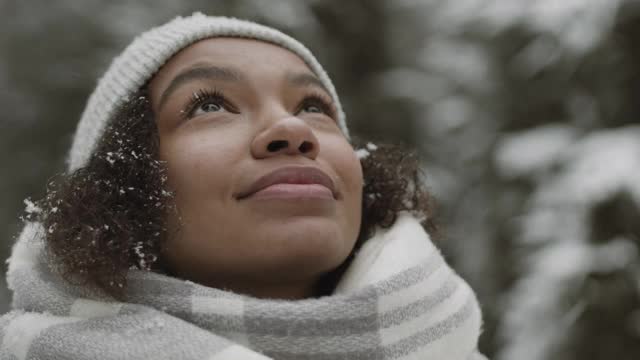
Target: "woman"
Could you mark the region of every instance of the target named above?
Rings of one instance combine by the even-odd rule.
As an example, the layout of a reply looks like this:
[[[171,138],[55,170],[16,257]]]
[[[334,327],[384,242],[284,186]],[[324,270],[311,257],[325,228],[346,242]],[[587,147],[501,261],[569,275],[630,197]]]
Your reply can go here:
[[[47,197],[37,205],[30,204],[30,219],[13,250],[8,273],[9,286],[14,291],[13,310],[1,318],[2,359],[405,359],[481,359],[476,350],[482,316],[472,290],[447,266],[423,229],[434,229],[428,217],[428,196],[418,183],[416,161],[395,150],[384,151],[369,143],[368,150],[354,151],[337,94],[326,73],[305,46],[278,31],[249,22],[196,14],[171,21],[140,36],[114,61],[92,95],[79,124],[70,153],[68,173],[50,185]]]

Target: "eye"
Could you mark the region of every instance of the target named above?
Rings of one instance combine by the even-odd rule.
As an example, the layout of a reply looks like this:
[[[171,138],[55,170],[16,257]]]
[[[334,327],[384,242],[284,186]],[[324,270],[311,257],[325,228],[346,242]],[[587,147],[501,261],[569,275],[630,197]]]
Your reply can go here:
[[[323,110],[318,106],[311,104],[309,104],[303,108],[303,112],[304,111],[312,113],[323,113]]]
[[[188,104],[184,108],[181,112],[185,118],[190,118],[209,113],[220,112],[224,111],[237,112],[230,103],[220,91],[216,90],[201,90],[193,93]]]
[[[193,111],[192,116],[196,116],[202,113],[214,112],[223,111],[224,107],[221,103],[207,100],[207,101],[203,103],[199,106]]]
[[[331,100],[327,99],[325,95],[313,94],[305,97],[301,102],[298,108],[298,113],[303,112],[315,114],[324,114],[330,117],[330,118],[334,118],[336,111]]]

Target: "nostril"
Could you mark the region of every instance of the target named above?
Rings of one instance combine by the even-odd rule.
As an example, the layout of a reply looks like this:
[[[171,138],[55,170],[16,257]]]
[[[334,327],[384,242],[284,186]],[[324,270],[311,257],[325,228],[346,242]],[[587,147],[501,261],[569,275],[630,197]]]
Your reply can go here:
[[[289,147],[288,146],[288,141],[284,140],[277,140],[269,143],[268,147],[267,145],[267,150],[270,152],[275,152],[281,149]]]
[[[302,153],[306,153],[312,151],[314,146],[313,143],[306,141],[304,141],[299,147],[299,151]]]

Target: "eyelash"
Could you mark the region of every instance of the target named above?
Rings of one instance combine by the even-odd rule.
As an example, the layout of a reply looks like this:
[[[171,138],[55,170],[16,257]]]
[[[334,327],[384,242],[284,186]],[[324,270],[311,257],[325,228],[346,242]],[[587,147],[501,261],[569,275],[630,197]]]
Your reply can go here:
[[[192,94],[187,104],[183,108],[181,112],[182,116],[187,119],[193,117],[193,113],[203,104],[210,101],[214,101],[222,107],[232,112],[235,112],[233,108],[222,92],[216,89],[201,89]]]
[[[183,108],[181,115],[186,119],[193,117],[193,113],[206,102],[212,101],[231,112],[237,113],[236,109],[231,104],[221,91],[214,89],[201,89],[192,94],[188,102]],[[332,101],[324,94],[317,92],[309,92],[300,102],[300,103],[296,109],[296,114],[307,106],[312,105],[316,106],[325,114],[335,120],[336,110]]]
[[[333,103],[326,95],[321,93],[311,92],[305,96],[296,110],[297,113],[302,110],[305,106],[312,105],[316,106],[325,114],[335,120],[336,110]]]

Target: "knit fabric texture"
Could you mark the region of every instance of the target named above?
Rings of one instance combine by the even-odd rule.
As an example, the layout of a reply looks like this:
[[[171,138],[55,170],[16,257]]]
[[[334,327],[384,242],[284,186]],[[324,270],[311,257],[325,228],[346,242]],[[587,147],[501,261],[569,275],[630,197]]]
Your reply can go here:
[[[236,360],[261,359],[331,360],[378,359],[461,360],[485,359],[476,351],[481,324],[481,314],[474,292],[446,263],[416,219],[402,213],[391,229],[379,232],[365,243],[348,269],[334,294],[319,298],[295,301],[259,299],[204,286],[151,272],[131,270],[125,302],[114,302],[83,287],[68,285],[52,271],[42,255],[44,229],[36,223],[26,227],[15,246],[9,263],[8,282],[14,293],[13,310],[0,318],[0,359],[130,359]]]
[[[213,37],[235,37],[255,39],[275,44],[287,49],[298,55],[317,76],[331,96],[337,109],[339,126],[346,137],[349,137],[345,116],[334,86],[328,75],[310,51],[301,43],[289,36],[275,29],[248,21],[231,18],[206,16],[200,13],[195,13],[188,17],[179,17],[161,26],[152,29],[138,36],[119,56],[115,58],[91,95],[77,127],[67,162],[69,173],[82,167],[87,163],[106,127],[107,123],[118,107],[137,91],[175,54],[189,45],[200,40]]]

